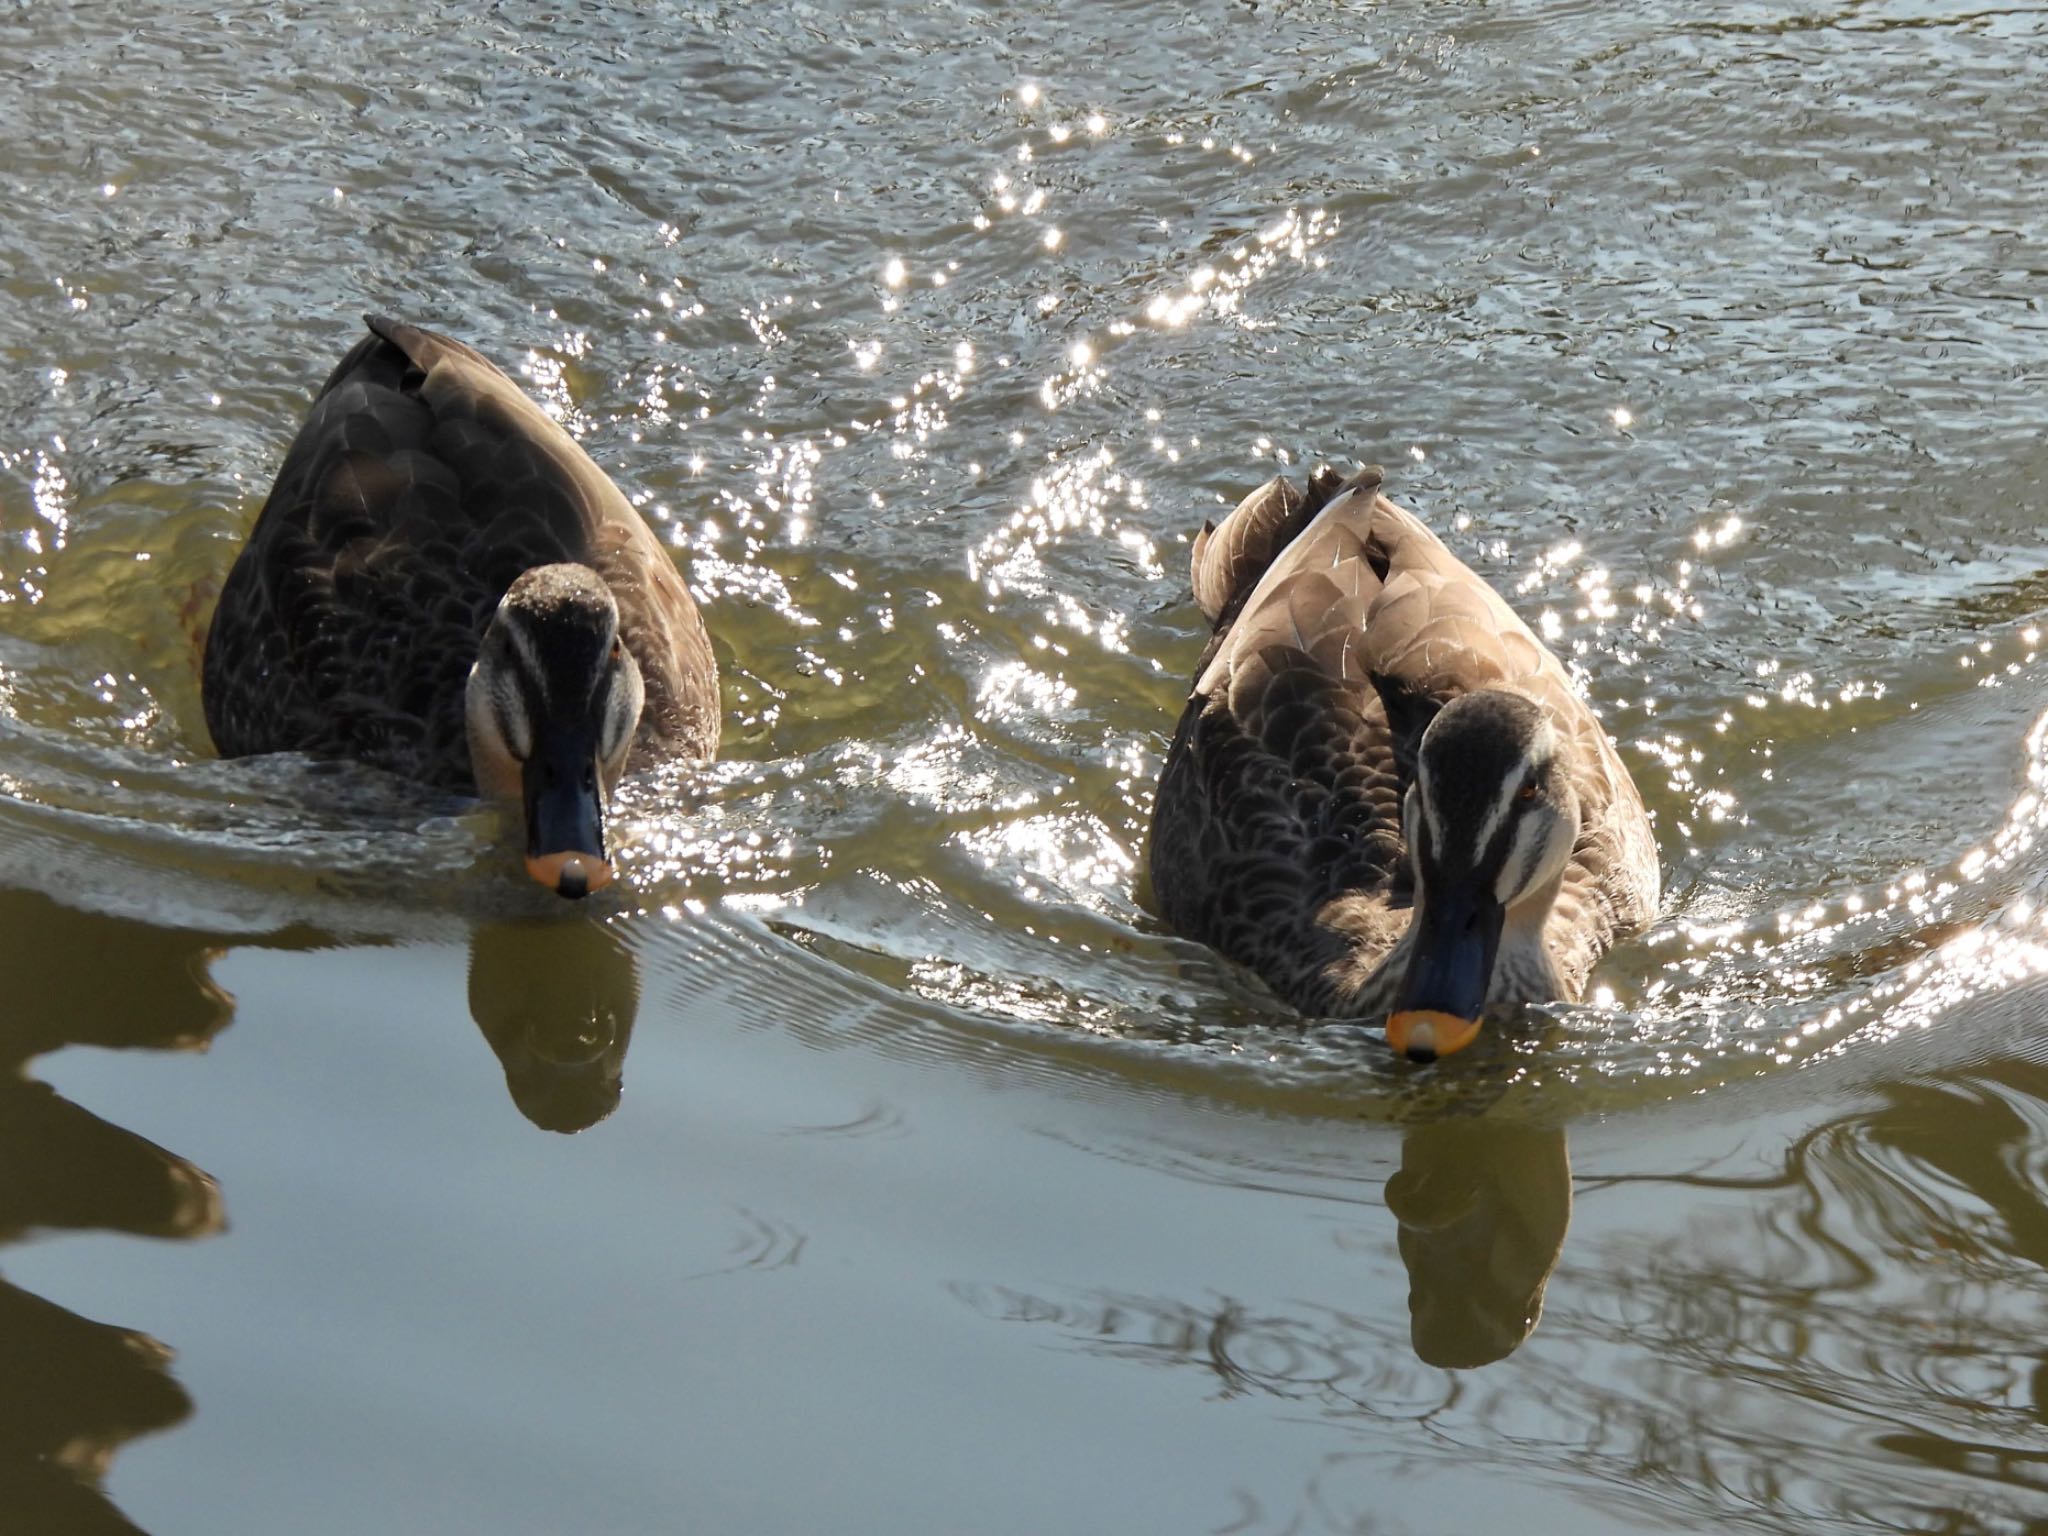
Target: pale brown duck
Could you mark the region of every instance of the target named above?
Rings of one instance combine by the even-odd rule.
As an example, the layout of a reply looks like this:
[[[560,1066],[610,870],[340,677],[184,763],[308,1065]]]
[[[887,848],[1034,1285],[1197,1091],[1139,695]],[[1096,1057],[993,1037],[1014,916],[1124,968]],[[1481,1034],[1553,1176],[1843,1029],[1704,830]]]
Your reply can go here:
[[[1415,517],[1381,494],[1382,471],[1369,468],[1346,480],[1324,467],[1311,476],[1306,494],[1276,476],[1195,540],[1193,591],[1214,627],[1159,780],[1149,849],[1154,901],[1168,924],[1252,969],[1301,1013],[1382,1024],[1394,1049],[1424,1062],[1469,1045],[1486,1013],[1522,1002],[1578,999],[1599,956],[1655,913],[1660,881],[1656,844],[1644,805],[1612,743],[1556,658],[1492,589]]]

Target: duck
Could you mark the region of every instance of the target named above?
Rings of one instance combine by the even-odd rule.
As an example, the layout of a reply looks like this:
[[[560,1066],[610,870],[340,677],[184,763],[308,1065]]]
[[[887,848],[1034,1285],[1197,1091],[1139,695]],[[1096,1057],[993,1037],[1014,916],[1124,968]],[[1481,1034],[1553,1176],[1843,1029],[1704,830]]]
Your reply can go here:
[[[1651,818],[1616,748],[1556,657],[1506,603],[1416,516],[1383,495],[1384,471],[1369,466],[1347,476],[1320,465],[1301,488],[1279,475],[1252,492],[1219,524],[1206,521],[1192,543],[1192,593],[1212,628],[1163,765],[1154,802],[1147,861],[1155,910],[1169,928],[1247,967],[1303,1015],[1380,1024],[1394,1053],[1425,1064],[1471,1046],[1486,1019],[1525,1003],[1578,1000],[1599,957],[1655,915],[1661,875]]]
[[[605,813],[619,778],[661,762],[714,757],[721,726],[718,668],[702,617],[667,550],[613,482],[568,433],[492,362],[462,342],[394,319],[366,316],[367,331],[323,384],[224,583],[204,641],[201,696],[209,734],[223,758],[285,752],[349,759],[443,790],[520,803],[524,814],[526,873],[561,897],[582,898],[613,880]]]

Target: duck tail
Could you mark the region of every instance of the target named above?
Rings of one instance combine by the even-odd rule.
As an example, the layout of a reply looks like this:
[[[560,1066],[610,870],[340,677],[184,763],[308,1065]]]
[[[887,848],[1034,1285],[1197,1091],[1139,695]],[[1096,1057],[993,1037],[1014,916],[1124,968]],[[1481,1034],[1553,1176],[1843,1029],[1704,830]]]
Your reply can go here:
[[[1384,477],[1378,466],[1365,467],[1347,478],[1325,463],[1310,471],[1305,491],[1277,475],[1247,495],[1219,524],[1206,520],[1194,539],[1191,560],[1191,582],[1195,598],[1214,628],[1223,629],[1271,563],[1339,493],[1359,488],[1375,495]]]

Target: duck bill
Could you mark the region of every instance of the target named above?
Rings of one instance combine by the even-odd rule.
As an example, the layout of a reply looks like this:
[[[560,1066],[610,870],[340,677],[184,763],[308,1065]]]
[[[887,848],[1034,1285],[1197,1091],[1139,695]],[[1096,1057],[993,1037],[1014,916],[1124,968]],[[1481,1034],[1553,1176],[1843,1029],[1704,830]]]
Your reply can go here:
[[[603,888],[615,877],[605,851],[604,810],[593,756],[570,743],[557,748],[544,747],[528,759],[523,770],[523,795],[528,838],[526,871],[538,883],[566,898],[577,899]]]
[[[1487,892],[1453,888],[1423,900],[1415,912],[1416,937],[1407,973],[1387,1023],[1387,1039],[1391,1049],[1415,1062],[1427,1063],[1466,1048],[1477,1036],[1506,912]]]

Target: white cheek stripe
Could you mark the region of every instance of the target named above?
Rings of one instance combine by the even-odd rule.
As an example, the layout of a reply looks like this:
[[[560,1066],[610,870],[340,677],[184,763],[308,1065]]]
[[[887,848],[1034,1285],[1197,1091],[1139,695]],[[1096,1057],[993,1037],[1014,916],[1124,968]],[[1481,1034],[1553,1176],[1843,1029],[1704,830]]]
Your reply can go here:
[[[1548,833],[1547,817],[1531,816],[1525,818],[1515,830],[1513,842],[1497,876],[1495,886],[1495,899],[1502,908],[1510,906],[1525,890],[1525,877],[1530,871],[1530,860],[1537,851],[1532,845],[1538,836]]]
[[[523,621],[516,617],[516,610],[505,610],[502,615],[502,627],[513,647],[518,653],[521,666],[534,684],[536,692],[545,700],[548,695],[546,674],[542,667],[532,638],[526,630]]]

